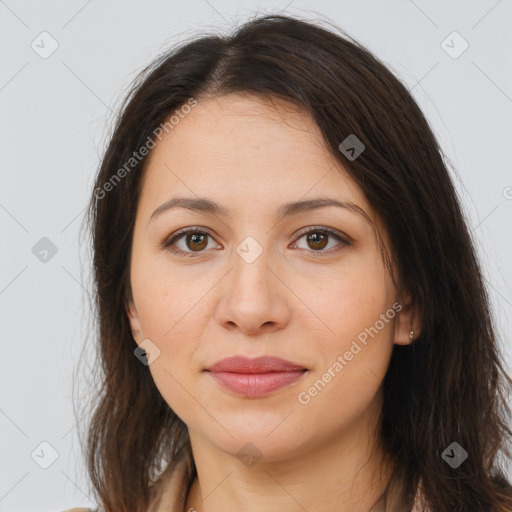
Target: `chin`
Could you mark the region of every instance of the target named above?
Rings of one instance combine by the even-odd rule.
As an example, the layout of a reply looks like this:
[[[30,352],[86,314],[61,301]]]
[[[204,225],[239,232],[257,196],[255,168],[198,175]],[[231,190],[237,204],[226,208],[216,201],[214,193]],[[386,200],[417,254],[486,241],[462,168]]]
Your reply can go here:
[[[263,431],[260,429],[247,427],[241,431],[235,431],[228,429],[233,436],[232,438],[226,435],[220,439],[210,439],[212,443],[217,445],[219,449],[232,456],[238,458],[243,462],[250,467],[251,461],[268,462],[275,462],[287,459],[295,455],[300,455],[305,446],[303,437],[298,434],[293,434],[285,429],[278,433],[279,427],[269,435],[268,434],[273,429],[266,429]]]

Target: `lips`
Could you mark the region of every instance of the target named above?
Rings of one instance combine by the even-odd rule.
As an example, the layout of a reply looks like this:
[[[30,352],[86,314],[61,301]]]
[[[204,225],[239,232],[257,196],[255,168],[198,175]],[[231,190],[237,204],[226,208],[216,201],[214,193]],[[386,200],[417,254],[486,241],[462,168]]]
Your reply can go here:
[[[218,361],[206,370],[215,373],[222,372],[243,373],[248,374],[295,371],[307,369],[303,366],[295,364],[277,357],[264,356],[253,359],[241,356],[235,356]]]
[[[224,388],[236,394],[248,397],[261,397],[298,381],[308,370],[303,366],[276,357],[264,356],[252,359],[240,356],[236,356],[221,360],[205,370],[214,380]]]

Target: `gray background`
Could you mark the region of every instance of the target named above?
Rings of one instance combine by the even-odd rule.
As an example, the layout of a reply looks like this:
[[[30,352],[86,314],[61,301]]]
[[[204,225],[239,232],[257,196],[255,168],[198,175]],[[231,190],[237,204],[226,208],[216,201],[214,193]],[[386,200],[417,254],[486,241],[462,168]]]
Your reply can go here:
[[[254,15],[278,9],[314,20],[331,20],[361,42],[388,64],[409,88],[431,124],[459,176],[455,178],[481,256],[507,364],[511,366],[510,342],[512,299],[511,239],[510,222],[512,210],[511,140],[512,96],[511,36],[512,6],[510,1],[381,1],[249,2],[190,0],[185,2],[15,1],[0,1],[1,62],[0,66],[1,160],[0,219],[3,241],[0,262],[0,305],[2,313],[2,343],[0,401],[0,511],[58,511],[71,506],[91,505],[79,445],[72,400],[79,382],[85,382],[88,370],[73,384],[77,366],[83,346],[91,342],[86,290],[90,285],[86,242],[80,243],[80,225],[112,117],[127,87],[137,72],[165,48],[200,31],[223,29],[239,24]],[[51,463],[52,450],[41,442],[49,443],[59,456],[46,470],[39,465]],[[46,236],[58,251],[44,255]],[[463,40],[449,34],[456,30],[470,46],[461,55]],[[53,41],[59,45],[55,52],[47,56]],[[44,30],[52,36],[39,36]]]

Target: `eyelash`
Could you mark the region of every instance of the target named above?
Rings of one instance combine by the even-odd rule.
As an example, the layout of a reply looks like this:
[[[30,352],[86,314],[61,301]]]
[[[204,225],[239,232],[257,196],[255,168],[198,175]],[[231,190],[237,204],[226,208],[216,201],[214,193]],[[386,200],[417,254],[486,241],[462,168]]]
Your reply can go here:
[[[193,257],[207,251],[199,251],[193,252],[183,251],[175,248],[171,248],[178,240],[189,234],[204,234],[213,238],[207,231],[204,231],[197,227],[188,227],[190,228],[185,228],[173,234],[162,243],[162,247],[177,255],[182,255],[186,257]],[[313,233],[320,233],[332,237],[341,242],[343,246],[351,246],[352,243],[335,231],[326,227],[314,226],[305,231],[299,233],[296,241],[300,240],[303,236]],[[300,249],[304,251],[311,252],[313,257],[322,257],[339,251],[340,249],[325,251],[319,251]]]

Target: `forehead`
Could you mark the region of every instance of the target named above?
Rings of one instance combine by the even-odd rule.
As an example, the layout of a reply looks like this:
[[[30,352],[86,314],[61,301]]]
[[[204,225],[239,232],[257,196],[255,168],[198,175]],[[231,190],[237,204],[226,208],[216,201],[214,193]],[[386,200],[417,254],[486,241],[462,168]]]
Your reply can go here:
[[[367,211],[371,210],[362,192],[339,162],[333,159],[315,122],[305,110],[289,102],[276,98],[264,98],[248,94],[231,94],[215,98],[199,98],[195,107],[181,116],[179,121],[162,139],[151,152],[146,166],[140,207],[156,207],[175,193],[181,195],[209,197],[220,203],[235,205],[235,210],[255,207],[275,209],[284,202],[326,195],[354,202]]]

